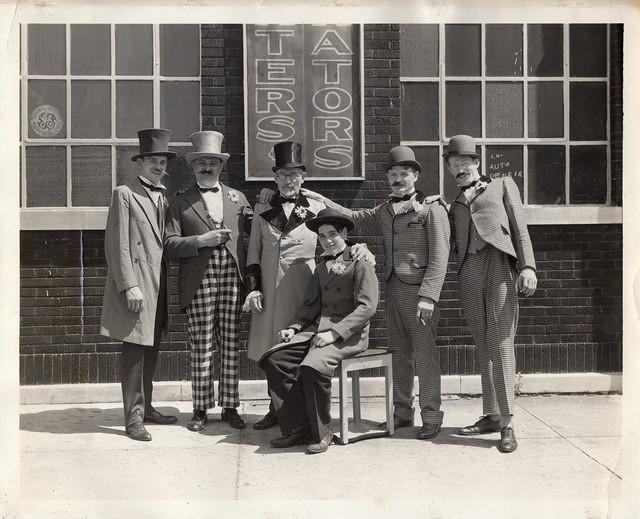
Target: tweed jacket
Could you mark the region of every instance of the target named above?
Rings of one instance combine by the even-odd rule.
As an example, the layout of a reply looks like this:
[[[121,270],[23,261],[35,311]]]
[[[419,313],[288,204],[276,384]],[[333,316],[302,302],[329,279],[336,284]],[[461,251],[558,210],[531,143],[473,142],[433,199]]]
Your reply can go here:
[[[394,272],[400,281],[409,285],[419,286],[418,292],[419,296],[429,298],[437,302],[446,276],[450,247],[450,228],[444,203],[440,200],[427,201],[424,194],[418,192],[415,198],[417,204],[407,200],[398,214],[394,212],[391,201],[386,201],[372,209],[350,210],[332,202],[327,204],[349,215],[355,222],[355,233],[361,236],[377,236],[382,235],[385,255],[384,266],[384,279],[388,280]]]
[[[100,333],[110,338],[143,345],[152,346],[154,342],[154,329],[163,251],[162,230],[163,217],[159,225],[156,214],[157,208],[137,178],[127,185],[117,186],[113,192],[105,232],[105,255],[108,269],[102,309]],[[143,295],[143,309],[138,313],[132,312],[128,308],[124,290],[135,286],[139,287]],[[166,210],[167,202],[165,196],[160,196],[161,212]]]
[[[474,224],[479,235],[484,241],[512,257],[516,260],[516,267],[518,271],[526,267],[536,268],[535,260],[518,188],[512,178],[508,177],[495,178],[483,188],[477,189],[468,202],[462,191],[450,206],[450,219],[458,264],[458,272],[462,267],[467,256],[470,227],[470,223]]]
[[[213,250],[212,246],[198,249],[197,236],[216,228],[210,217],[203,198],[195,185],[178,192],[169,205],[164,241],[165,252],[170,257],[179,259],[179,305],[182,310],[189,305],[200,285]],[[221,183],[223,210],[223,226],[231,230],[230,238],[223,246],[227,248],[235,260],[241,281],[244,281],[247,242],[246,231],[249,225],[248,221],[253,211],[244,194]]]
[[[348,246],[335,261],[329,261],[324,257],[318,258],[316,271],[307,287],[304,303],[298,310],[288,327],[300,332],[304,330],[300,337],[294,336],[294,342],[310,339],[313,332],[335,331],[339,337],[336,342],[321,348],[311,347],[301,365],[306,365],[326,375],[332,375],[340,360],[347,358],[367,349],[369,338],[369,321],[374,316],[378,303],[378,283],[374,266],[363,261],[356,261],[352,257]],[[273,350],[287,347],[291,342],[274,345]]]

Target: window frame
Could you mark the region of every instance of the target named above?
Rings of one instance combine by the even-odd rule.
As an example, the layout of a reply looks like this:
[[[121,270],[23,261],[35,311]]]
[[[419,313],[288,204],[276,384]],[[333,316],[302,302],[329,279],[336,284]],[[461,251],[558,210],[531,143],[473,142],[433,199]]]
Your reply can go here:
[[[116,42],[115,33],[117,25],[127,25],[114,22],[105,22],[98,25],[108,25],[110,29],[110,49],[111,53],[110,74],[102,76],[90,75],[72,75],[70,70],[71,26],[79,23],[61,23],[65,28],[66,71],[64,75],[51,75],[29,74],[28,67],[28,36],[29,26],[39,24],[29,23],[21,24],[20,37],[20,73],[19,80],[21,85],[20,146],[20,226],[22,230],[104,229],[109,206],[72,206],[72,146],[109,146],[111,151],[111,191],[116,187],[117,148],[121,146],[138,146],[138,138],[116,138],[116,81],[149,81],[152,85],[153,127],[160,127],[161,108],[160,101],[161,83],[166,82],[197,82],[199,94],[198,104],[199,118],[199,128],[202,128],[202,74],[195,76],[161,76],[160,71],[160,25],[172,25],[157,23],[143,24],[152,26],[152,75],[116,75]],[[28,146],[56,146],[65,148],[66,158],[66,206],[44,207],[27,207],[26,150]],[[111,138],[71,138],[70,126],[72,114],[71,97],[71,83],[75,80],[94,80],[109,81],[111,89]],[[67,110],[65,116],[66,138],[29,138],[28,84],[29,80],[65,80]],[[200,23],[194,23],[198,28],[198,61],[202,63],[202,29]],[[191,142],[179,141],[171,141],[170,147],[190,146]]]
[[[446,23],[438,23],[439,40],[438,45],[439,75],[419,77],[400,76],[400,85],[407,83],[438,83],[438,89],[440,138],[436,141],[430,140],[405,140],[401,138],[400,144],[415,147],[437,147],[440,158],[449,141],[446,131],[446,82],[457,81],[481,83],[481,123],[482,137],[475,139],[481,149],[481,164],[486,165],[486,145],[517,145],[523,147],[523,195],[525,211],[531,224],[622,223],[622,207],[612,205],[611,130],[611,94],[610,90],[611,72],[611,26],[606,22],[607,77],[570,77],[570,46],[569,33],[570,23],[561,23],[563,32],[563,76],[532,76],[528,72],[528,23],[517,23],[522,26],[523,69],[521,76],[488,76],[486,69],[486,26],[490,23],[480,23],[481,76],[446,76]],[[565,203],[556,205],[528,204],[528,145],[565,145]],[[570,204],[570,148],[577,145],[606,146],[607,165],[606,178],[607,191],[605,204]],[[606,82],[606,140],[594,141],[574,141],[570,139],[570,103],[569,91],[572,83],[579,82]],[[523,89],[523,137],[505,138],[487,137],[486,86],[488,82],[505,82],[521,84]],[[528,137],[528,82],[561,82],[563,93],[563,137],[547,138]],[[438,160],[439,191],[444,194],[444,178],[447,173],[442,160]]]

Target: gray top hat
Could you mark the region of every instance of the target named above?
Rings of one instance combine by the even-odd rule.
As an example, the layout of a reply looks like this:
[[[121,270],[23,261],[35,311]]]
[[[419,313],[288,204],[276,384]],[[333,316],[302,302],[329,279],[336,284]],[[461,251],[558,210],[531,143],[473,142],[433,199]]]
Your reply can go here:
[[[449,143],[447,151],[443,153],[443,157],[446,159],[450,156],[456,155],[469,156],[475,158],[479,158],[479,155],[476,151],[475,142],[473,138],[467,135],[457,135],[451,137]]]
[[[199,131],[191,134],[190,138],[192,142],[192,151],[185,155],[187,162],[191,164],[195,160],[205,156],[218,158],[224,163],[229,159],[230,155],[227,153],[222,153],[221,150],[222,142],[224,137],[222,133],[215,131]]]
[[[133,156],[130,160],[134,161],[141,157],[152,156],[165,156],[168,158],[174,158],[176,153],[168,150],[168,145],[171,131],[167,129],[153,128],[149,129],[144,129],[137,132],[139,140],[139,153]]]
[[[414,150],[407,146],[399,145],[391,149],[389,153],[386,169],[388,170],[394,166],[399,165],[404,165],[413,166],[419,173],[421,170],[421,164],[415,158]]]

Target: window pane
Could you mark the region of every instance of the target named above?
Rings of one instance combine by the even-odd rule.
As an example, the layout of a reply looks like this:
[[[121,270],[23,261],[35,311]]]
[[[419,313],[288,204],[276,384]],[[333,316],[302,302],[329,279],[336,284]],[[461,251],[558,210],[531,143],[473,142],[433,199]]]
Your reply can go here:
[[[480,34],[480,25],[464,24],[447,24],[445,29],[446,41],[445,52],[446,76],[480,76],[481,41]]]
[[[105,207],[109,206],[111,190],[111,148],[107,146],[73,146],[71,150],[72,180],[72,206],[82,206]]]
[[[138,129],[149,128],[153,126],[153,94],[151,81],[116,81],[116,136],[119,138],[136,138]]]
[[[435,77],[439,76],[438,58],[439,54],[439,28],[437,24],[400,24],[400,76],[407,77],[424,77],[431,76]]]
[[[111,83],[107,81],[87,81],[77,80],[71,82],[71,104],[72,108],[71,133],[72,138],[109,138],[111,134]]]
[[[110,25],[83,24],[71,24],[71,75],[111,75]]]
[[[523,152],[523,146],[487,146],[485,155],[487,164],[485,170],[490,178],[511,177],[517,185],[520,192],[521,201],[524,197]]]
[[[487,82],[486,87],[486,131],[488,137],[523,137],[523,84],[520,82],[515,83],[501,82]]]
[[[200,75],[200,49],[199,26],[182,24],[183,25],[160,25],[160,73],[164,76],[184,76],[191,77]]]
[[[481,87],[480,83],[472,82],[447,82],[446,87],[446,130],[447,136],[452,136],[458,134],[467,134],[476,137],[481,137]]]
[[[443,176],[444,198],[449,202],[453,202],[460,192],[460,188],[457,186],[456,182],[448,168],[446,160],[442,157],[443,167]],[[479,173],[484,174],[484,164],[480,161]],[[481,146],[478,145],[475,152],[481,155]],[[448,151],[448,146],[443,146],[443,152]]]
[[[570,49],[570,76],[575,77],[605,77],[607,74],[606,66],[607,62],[607,44],[606,40],[607,36],[606,24],[571,24],[569,29]]]
[[[27,146],[26,151],[27,206],[28,207],[66,207],[66,148],[62,146]]]
[[[402,140],[419,140],[423,141],[428,140],[438,140],[439,136],[438,128],[439,122],[438,83],[411,83],[402,83],[401,118],[401,130]]]
[[[161,113],[161,127],[172,129],[171,141],[189,141],[188,136],[192,133],[200,129],[200,91],[198,82],[161,82],[161,89],[160,105]]]
[[[570,151],[570,203],[575,204],[602,204],[606,203],[607,191],[607,157],[606,146],[571,146]]]
[[[28,94],[29,128],[28,134],[29,138],[66,138],[66,82],[61,80],[29,80]]]
[[[138,164],[130,159],[139,152],[138,146],[116,146],[116,185],[121,185],[126,184],[134,180],[138,174]]]
[[[153,36],[152,25],[133,24],[131,25],[115,25],[116,75],[153,75]]]
[[[571,140],[606,140],[606,123],[607,104],[606,82],[584,82],[576,83],[572,82],[570,86],[570,136]]]
[[[564,137],[564,118],[563,85],[561,82],[528,82],[528,127],[529,137],[541,138]]]
[[[528,150],[528,204],[565,204],[565,146],[533,146],[529,145]]]
[[[28,73],[41,75],[50,74],[55,74],[62,75],[66,74],[66,46],[65,42],[66,34],[65,24],[28,24]]]
[[[523,32],[521,24],[486,24],[486,74],[489,76],[522,76],[523,72]]]
[[[412,147],[415,153],[417,161],[421,163],[422,169],[416,184],[416,188],[424,193],[429,195],[434,194],[439,194],[439,163],[440,159],[438,146],[422,147],[417,147]]]
[[[563,27],[559,24],[529,24],[527,27],[528,43],[528,73],[532,76],[546,77],[553,76],[559,77],[563,75]]]

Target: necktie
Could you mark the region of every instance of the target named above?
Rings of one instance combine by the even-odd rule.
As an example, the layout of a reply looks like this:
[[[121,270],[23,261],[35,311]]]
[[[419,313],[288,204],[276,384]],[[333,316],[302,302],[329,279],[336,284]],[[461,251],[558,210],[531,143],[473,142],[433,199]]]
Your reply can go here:
[[[219,187],[205,187],[197,186],[198,190],[202,193],[207,192],[211,192],[216,193],[219,191]]]
[[[473,181],[469,184],[461,187],[461,191],[463,192],[473,187],[480,181],[486,182],[488,183],[492,180],[488,177],[484,176],[480,176],[479,178]]]
[[[410,200],[414,193],[410,193],[412,194],[406,194],[402,197],[393,195],[389,196],[392,203],[398,203],[396,202],[406,201]]]

